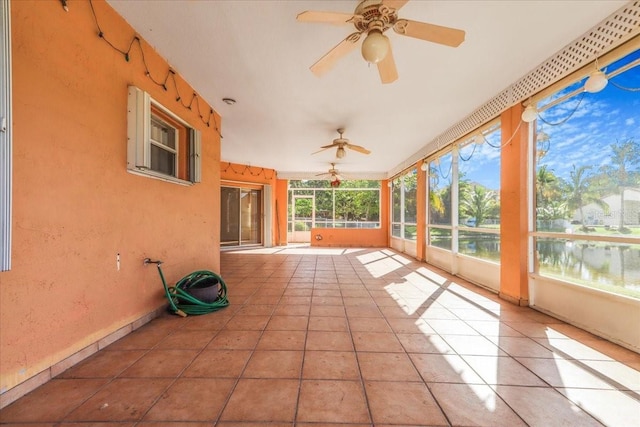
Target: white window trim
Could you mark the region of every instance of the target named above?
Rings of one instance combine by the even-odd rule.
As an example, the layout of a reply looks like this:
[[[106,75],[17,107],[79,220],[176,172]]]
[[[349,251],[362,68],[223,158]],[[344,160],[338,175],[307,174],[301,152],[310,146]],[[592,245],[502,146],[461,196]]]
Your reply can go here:
[[[11,244],[12,206],[12,114],[11,108],[12,102],[11,59],[11,43],[10,0],[0,0],[0,271],[7,271],[11,269]]]
[[[201,132],[191,126],[168,109],[156,101],[146,92],[134,86],[128,86],[128,103],[127,110],[128,114],[127,133],[128,138],[127,161],[127,168],[128,172],[139,175],[187,186],[201,182]],[[189,180],[182,179],[150,170],[151,122],[151,105],[186,127],[190,134],[189,142],[190,146],[189,160],[190,170]],[[176,162],[178,162],[178,147],[175,148]]]

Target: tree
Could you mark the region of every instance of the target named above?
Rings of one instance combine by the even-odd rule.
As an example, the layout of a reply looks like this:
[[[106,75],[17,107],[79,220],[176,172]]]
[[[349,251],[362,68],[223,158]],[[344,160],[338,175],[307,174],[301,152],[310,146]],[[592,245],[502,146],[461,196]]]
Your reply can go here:
[[[403,177],[404,185],[404,221],[410,223],[415,223],[417,219],[417,170],[413,169]]]
[[[538,170],[536,174],[536,207],[544,207],[553,200],[557,200],[560,195],[559,185],[560,181],[553,171],[548,169],[546,165],[542,165]]]
[[[494,192],[479,185],[473,186],[471,191],[466,193],[466,197],[461,202],[461,209],[464,214],[475,219],[475,227],[480,227],[487,218],[495,214],[498,206],[496,200]]]
[[[442,198],[440,196],[439,191],[437,191],[437,178],[436,171],[431,168],[429,176],[429,189],[428,193],[429,197],[429,206],[432,213],[444,214],[445,208]]]
[[[624,194],[626,188],[640,186],[640,171],[633,169],[640,164],[640,145],[632,139],[621,142],[617,142],[611,145],[612,154],[611,157],[611,163],[600,168],[600,171],[608,178],[609,184],[609,188],[620,194],[620,208],[619,231],[625,231],[624,222],[625,215]]]
[[[607,205],[594,190],[594,187],[590,185],[592,176],[587,172],[593,167],[589,166],[581,166],[576,168],[575,163],[570,172],[570,181],[566,184],[567,206],[570,211],[580,210],[580,219],[583,225],[582,228],[585,232],[588,229],[584,223],[584,217],[583,208],[585,204],[594,203],[602,207],[606,207]]]

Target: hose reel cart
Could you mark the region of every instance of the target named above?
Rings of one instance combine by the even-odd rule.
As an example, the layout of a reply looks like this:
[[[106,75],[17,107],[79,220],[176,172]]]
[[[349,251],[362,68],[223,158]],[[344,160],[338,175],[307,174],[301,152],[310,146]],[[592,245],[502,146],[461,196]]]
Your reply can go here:
[[[227,287],[222,277],[215,273],[207,270],[201,270],[195,271],[182,278],[173,286],[168,286],[161,268],[163,261],[146,258],[144,264],[156,264],[164,289],[167,298],[169,302],[169,309],[174,313],[183,317],[190,315],[200,315],[217,311],[229,305],[229,301],[227,298]]]

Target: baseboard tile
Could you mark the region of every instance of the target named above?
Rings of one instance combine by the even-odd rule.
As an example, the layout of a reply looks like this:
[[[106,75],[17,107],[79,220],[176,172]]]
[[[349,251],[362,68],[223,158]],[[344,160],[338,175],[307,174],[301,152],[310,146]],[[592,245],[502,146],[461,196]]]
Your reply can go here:
[[[129,324],[113,332],[99,340],[85,347],[77,352],[6,391],[0,394],[0,409],[4,408],[30,392],[41,386],[62,373],[105,347],[144,325],[160,315],[166,311],[166,307],[163,306],[135,320]]]

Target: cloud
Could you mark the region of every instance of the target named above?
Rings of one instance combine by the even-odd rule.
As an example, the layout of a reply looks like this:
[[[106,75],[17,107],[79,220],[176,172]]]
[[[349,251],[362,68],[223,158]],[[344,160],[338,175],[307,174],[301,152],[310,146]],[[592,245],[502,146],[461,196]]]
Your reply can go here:
[[[625,125],[630,126],[634,125],[635,123],[635,119],[633,118],[627,118],[625,121]]]

